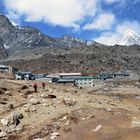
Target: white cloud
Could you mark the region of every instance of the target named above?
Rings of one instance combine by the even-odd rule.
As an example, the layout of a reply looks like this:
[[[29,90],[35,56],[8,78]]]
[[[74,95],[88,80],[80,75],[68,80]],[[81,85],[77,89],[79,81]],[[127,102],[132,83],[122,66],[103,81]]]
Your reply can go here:
[[[25,21],[36,22],[42,21],[53,25],[57,25],[65,27],[70,27],[74,29],[73,31],[77,32],[85,22],[85,20],[87,24],[82,28],[85,30],[98,30],[103,31],[100,37],[96,38],[94,38],[94,40],[105,44],[112,45],[116,44],[118,40],[125,31],[129,29],[133,30],[138,34],[140,34],[140,24],[136,21],[128,21],[121,23],[117,25],[116,16],[112,13],[103,11],[101,6],[102,0],[8,0],[4,0],[4,3],[8,13],[7,17],[8,16],[12,22],[20,24],[20,20],[22,17]],[[130,0],[126,1],[127,0],[103,0],[105,3],[109,4],[115,3],[126,4],[127,1],[130,5]],[[90,18],[94,20],[89,23],[88,19]],[[133,4],[134,3],[139,2],[139,0],[134,0]],[[113,32],[112,28],[116,25],[116,26]]]
[[[133,4],[140,3],[140,0],[132,0],[134,1],[130,0],[103,0],[108,4],[115,4],[113,3],[117,4],[115,3],[120,4],[122,5],[120,6],[126,6],[127,5],[132,6]]]
[[[136,21],[127,21],[123,22],[122,24],[120,24],[116,27],[116,31],[121,34],[122,34],[128,30],[128,29],[131,30],[132,30],[138,34],[140,34],[140,23]]]
[[[98,8],[98,4],[97,0],[4,0],[4,2],[8,12],[16,14],[18,16],[24,16],[26,21],[36,22],[37,21],[43,21],[54,25],[58,25],[66,27],[74,27],[79,28],[79,26],[78,22],[84,20],[85,17],[88,16],[94,16],[96,13]]]
[[[107,3],[110,4],[118,2],[122,2],[124,0],[103,0]]]
[[[120,34],[115,32],[111,32],[107,31],[109,32],[103,32],[100,37],[99,37],[95,39],[94,40],[100,43],[108,45],[115,45],[120,37]]]
[[[100,43],[109,45],[113,45],[117,44],[117,43],[124,33],[128,30],[133,30],[135,33],[140,34],[140,23],[136,21],[126,21],[122,23],[117,25],[114,32],[110,31],[103,32],[98,38],[96,38],[92,39]]]
[[[112,28],[112,26],[115,22],[115,15],[111,13],[103,13],[99,15],[98,16],[96,19],[94,19],[92,23],[86,24],[83,28],[83,29],[88,30],[94,29],[101,30],[107,30]]]

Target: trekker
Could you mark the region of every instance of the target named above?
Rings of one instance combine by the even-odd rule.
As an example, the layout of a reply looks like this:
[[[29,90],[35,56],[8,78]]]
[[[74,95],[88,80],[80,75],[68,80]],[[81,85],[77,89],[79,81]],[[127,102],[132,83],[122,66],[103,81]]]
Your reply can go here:
[[[42,82],[42,87],[44,91],[45,88],[45,82]]]
[[[34,91],[37,92],[38,85],[36,84],[38,83],[34,83],[33,88],[34,86]]]

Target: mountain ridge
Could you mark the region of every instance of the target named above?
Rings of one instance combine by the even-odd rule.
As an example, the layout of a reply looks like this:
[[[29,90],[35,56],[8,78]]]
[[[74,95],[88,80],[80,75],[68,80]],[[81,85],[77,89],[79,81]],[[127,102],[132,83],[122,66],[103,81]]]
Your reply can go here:
[[[81,72],[87,74],[93,75],[97,72],[102,71],[110,71],[131,70],[138,73],[140,72],[140,46],[136,45],[130,46],[123,46],[119,45],[111,46],[104,45],[93,41],[84,41],[78,38],[68,36],[64,36],[61,38],[55,38],[47,36],[42,33],[38,30],[32,27],[23,27],[21,28],[13,26],[9,20],[9,19],[2,15],[0,15],[0,29],[1,47],[5,55],[1,59],[1,63],[10,65],[24,71],[32,71],[37,73],[41,73],[41,72],[45,73],[58,72]],[[7,49],[3,48],[6,47]]]
[[[59,47],[60,46],[68,47],[77,46],[82,44],[86,45],[87,41],[83,40],[79,38],[73,37],[66,35],[65,35],[61,38],[56,38],[48,36],[39,31],[38,29],[31,27],[28,26],[24,27],[13,26],[9,19],[3,15],[0,15],[0,37],[1,37],[3,41],[6,46],[9,46],[9,50],[13,51],[18,48],[25,48],[26,45],[26,49],[29,48],[39,47],[44,46],[51,46],[49,47],[55,46]],[[94,40],[93,43],[95,42]],[[69,41],[69,45],[68,43]],[[14,43],[11,43],[12,42]]]

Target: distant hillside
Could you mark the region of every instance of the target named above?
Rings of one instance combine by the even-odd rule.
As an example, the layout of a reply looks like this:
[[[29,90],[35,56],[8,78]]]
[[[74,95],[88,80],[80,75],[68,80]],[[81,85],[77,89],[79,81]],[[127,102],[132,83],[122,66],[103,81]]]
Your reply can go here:
[[[17,67],[22,70],[29,70],[35,72],[45,72],[49,73],[54,72],[79,72],[79,71],[85,74],[95,74],[99,72],[104,70],[107,71],[132,70],[133,72],[138,73],[140,72],[140,47],[138,46],[126,46],[128,47],[120,46],[94,46],[90,46],[88,47],[84,47],[76,48],[78,47],[68,48],[55,48],[54,50],[46,51],[46,54],[41,57],[37,59],[33,59],[29,60],[22,59],[13,61],[9,61],[8,63],[13,65],[13,66]]]

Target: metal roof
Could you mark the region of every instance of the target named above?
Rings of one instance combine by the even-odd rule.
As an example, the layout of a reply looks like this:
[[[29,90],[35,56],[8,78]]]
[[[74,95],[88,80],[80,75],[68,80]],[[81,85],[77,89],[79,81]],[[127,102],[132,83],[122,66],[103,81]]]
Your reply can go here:
[[[15,74],[22,74],[24,75],[29,74],[33,74],[30,72],[20,72],[20,71]]]
[[[76,75],[81,76],[81,73],[58,73],[59,76],[78,76]]]
[[[2,65],[0,65],[0,68],[8,68],[8,66]]]

